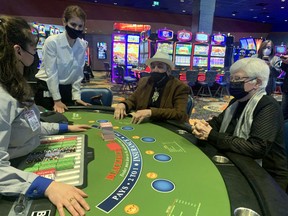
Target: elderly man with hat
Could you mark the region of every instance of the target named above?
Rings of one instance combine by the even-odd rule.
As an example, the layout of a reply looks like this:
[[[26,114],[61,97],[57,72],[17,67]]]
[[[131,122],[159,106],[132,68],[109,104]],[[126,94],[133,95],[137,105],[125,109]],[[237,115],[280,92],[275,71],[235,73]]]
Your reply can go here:
[[[141,123],[144,119],[161,120],[166,120],[170,119],[184,122],[188,120],[188,117],[186,113],[187,102],[190,91],[189,87],[176,78],[170,75],[171,71],[174,67],[173,63],[170,59],[169,55],[158,50],[154,56],[146,61],[146,64],[150,66],[151,70],[151,76],[141,78],[135,91],[129,98],[117,105],[114,112],[114,118],[119,120],[123,118],[132,111],[132,122],[137,124]]]

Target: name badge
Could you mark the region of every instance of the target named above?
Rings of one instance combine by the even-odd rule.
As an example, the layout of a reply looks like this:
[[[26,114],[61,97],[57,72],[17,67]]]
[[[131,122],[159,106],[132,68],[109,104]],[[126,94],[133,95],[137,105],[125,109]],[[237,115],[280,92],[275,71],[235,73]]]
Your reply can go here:
[[[29,124],[29,125],[31,128],[33,132],[37,130],[39,127],[40,129],[40,123],[34,111],[35,110],[27,110],[24,115],[25,117],[25,118]]]

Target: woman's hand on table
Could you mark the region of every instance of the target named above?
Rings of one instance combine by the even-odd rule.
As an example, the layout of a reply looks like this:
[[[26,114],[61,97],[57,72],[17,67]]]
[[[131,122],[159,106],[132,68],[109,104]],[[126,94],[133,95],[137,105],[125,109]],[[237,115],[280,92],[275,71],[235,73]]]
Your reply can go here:
[[[68,131],[73,132],[82,132],[88,130],[86,129],[91,129],[92,127],[88,125],[83,124],[79,125],[75,124],[77,125],[68,125]]]
[[[64,207],[69,211],[72,216],[84,216],[86,211],[90,210],[90,208],[84,198],[88,197],[88,195],[81,190],[71,185],[53,181],[48,187],[45,192],[45,197],[46,195],[49,199],[57,208],[60,216],[65,216],[64,209]]]
[[[126,107],[124,103],[120,103],[115,107],[114,114],[114,118],[118,120],[121,119],[122,119],[127,116],[126,111]]]
[[[68,110],[67,106],[63,103],[62,102],[61,100],[55,100],[54,103],[54,107],[53,107],[55,112],[64,113],[66,109],[67,110]]]
[[[91,106],[92,104],[84,102],[84,101],[80,99],[75,101],[77,105],[78,104],[85,106]]]
[[[136,124],[140,124],[144,119],[149,118],[151,117],[152,113],[151,109],[146,109],[142,110],[139,110],[133,113],[131,113],[132,117],[132,119],[131,123]]]
[[[195,121],[193,125],[191,126],[192,132],[192,134],[194,134],[196,138],[200,139],[201,140],[207,140],[210,133],[212,129],[212,128],[209,124],[209,123],[204,120],[197,120],[199,121]]]

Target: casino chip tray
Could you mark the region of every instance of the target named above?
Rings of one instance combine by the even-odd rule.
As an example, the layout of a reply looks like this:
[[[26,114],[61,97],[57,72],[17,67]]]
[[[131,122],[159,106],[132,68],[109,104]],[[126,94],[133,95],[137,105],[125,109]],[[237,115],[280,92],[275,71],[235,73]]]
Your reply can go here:
[[[84,162],[85,158],[85,135],[54,135],[50,136],[45,136],[41,138],[41,144],[32,152],[28,156],[25,161],[23,161],[19,168],[25,171],[29,172],[33,172],[41,176],[52,179],[58,182],[61,182],[75,186],[82,187],[84,183],[85,173],[86,163]]]

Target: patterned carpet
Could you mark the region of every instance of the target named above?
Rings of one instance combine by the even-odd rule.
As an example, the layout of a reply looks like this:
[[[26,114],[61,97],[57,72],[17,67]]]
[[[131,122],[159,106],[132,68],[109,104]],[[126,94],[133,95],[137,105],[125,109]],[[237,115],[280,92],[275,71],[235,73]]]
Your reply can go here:
[[[215,116],[219,115],[226,107],[227,106],[230,99],[228,96],[221,98],[198,97],[194,97],[194,108],[193,108],[191,117],[190,118],[192,122],[193,120],[194,119],[202,119],[207,120],[212,117]],[[121,84],[117,84],[111,83],[109,78],[106,76],[106,72],[95,72],[94,70],[93,75],[94,73],[94,78],[91,78],[89,82],[83,83],[83,87],[87,88],[91,87],[98,88],[103,87],[111,89],[113,93],[113,102],[112,106],[114,106],[121,101],[125,100],[131,93],[127,91],[126,95],[119,91],[121,87]]]

